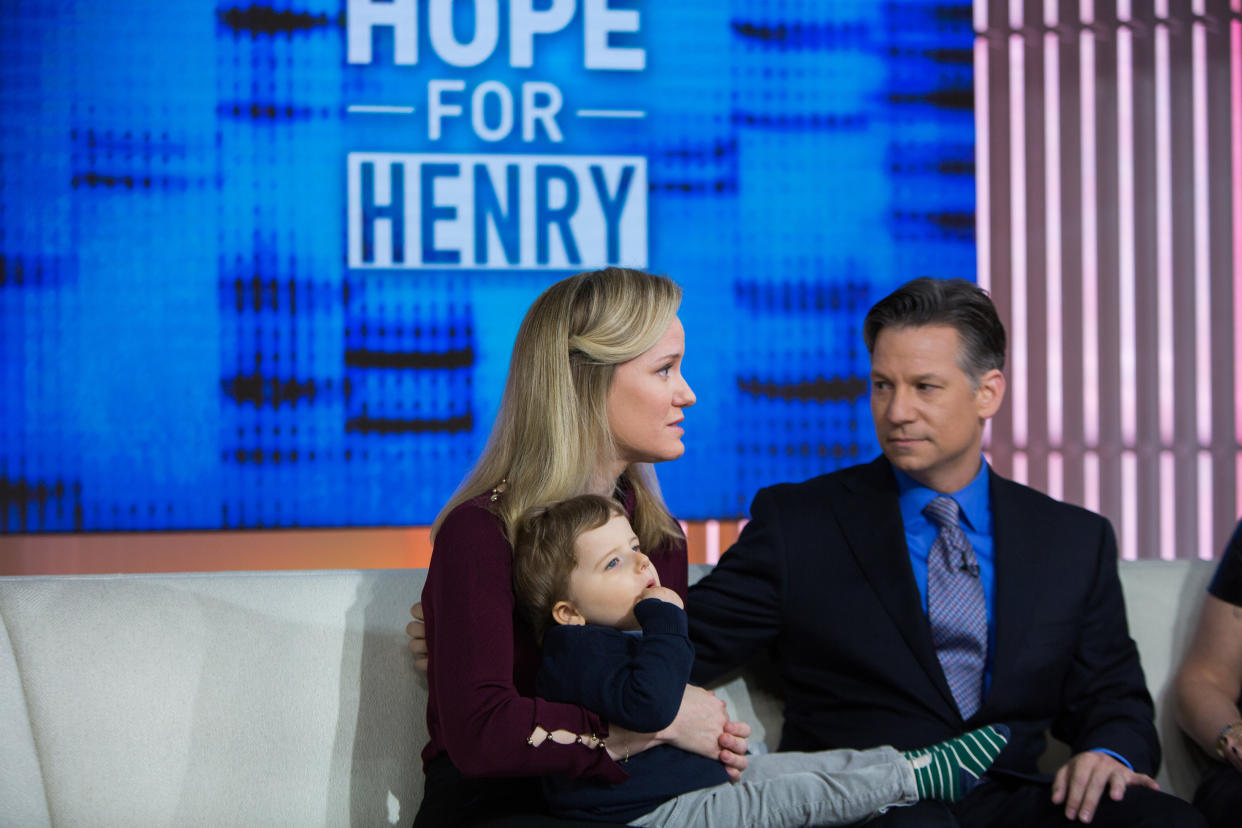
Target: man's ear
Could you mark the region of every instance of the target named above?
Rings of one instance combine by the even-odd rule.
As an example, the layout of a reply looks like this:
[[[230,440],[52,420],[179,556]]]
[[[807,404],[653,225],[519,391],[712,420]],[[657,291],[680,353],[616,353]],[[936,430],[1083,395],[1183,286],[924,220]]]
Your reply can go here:
[[[1003,374],[997,369],[991,369],[980,378],[976,395],[976,401],[979,417],[985,420],[989,419],[995,415],[1003,401],[1006,389],[1006,382]]]
[[[562,625],[586,625],[586,620],[570,602],[564,600],[560,600],[554,605],[551,612],[552,618],[555,623]]]

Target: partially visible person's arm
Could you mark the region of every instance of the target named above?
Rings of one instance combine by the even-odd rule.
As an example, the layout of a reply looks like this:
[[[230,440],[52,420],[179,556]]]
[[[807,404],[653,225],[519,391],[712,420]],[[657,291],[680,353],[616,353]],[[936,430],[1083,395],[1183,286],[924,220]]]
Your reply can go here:
[[[1160,757],[1152,704],[1139,661],[1137,649],[1128,632],[1124,602],[1117,567],[1117,546],[1110,523],[1100,519],[1095,551],[1096,571],[1070,670],[1064,680],[1062,712],[1052,724],[1052,733],[1072,746],[1076,754],[1056,772],[1052,792],[1052,802],[1065,805],[1066,818],[1089,823],[1104,792],[1114,800],[1121,800],[1128,786],[1159,788],[1152,777]]]
[[[1198,626],[1174,685],[1177,719],[1184,731],[1211,757],[1219,759],[1218,740],[1224,731],[1223,759],[1242,773],[1242,715],[1238,703],[1242,690],[1242,608],[1209,594],[1206,598]],[[1239,727],[1226,730],[1233,723]]]

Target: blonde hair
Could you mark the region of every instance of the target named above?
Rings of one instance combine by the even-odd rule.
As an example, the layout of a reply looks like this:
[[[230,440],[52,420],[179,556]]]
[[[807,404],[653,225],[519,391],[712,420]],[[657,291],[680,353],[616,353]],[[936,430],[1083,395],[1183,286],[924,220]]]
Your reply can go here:
[[[614,267],[573,275],[550,286],[532,303],[517,333],[499,411],[482,455],[436,519],[432,538],[448,514],[458,505],[505,483],[504,493],[491,504],[512,544],[520,517],[532,508],[589,492],[601,466],[616,455],[605,402],[616,366],[642,354],[656,343],[676,317],[682,293],[671,279],[637,270]],[[649,464],[630,464],[621,476],[636,497],[632,524],[643,548],[654,549],[666,539],[683,537],[679,527],[668,512]]]
[[[520,520],[514,544],[513,581],[518,611],[531,627],[540,643],[552,620],[552,610],[558,601],[568,598],[569,579],[577,564],[576,542],[585,533],[603,526],[616,516],[625,517],[625,512],[615,500],[597,495],[585,494],[543,507],[532,509]]]

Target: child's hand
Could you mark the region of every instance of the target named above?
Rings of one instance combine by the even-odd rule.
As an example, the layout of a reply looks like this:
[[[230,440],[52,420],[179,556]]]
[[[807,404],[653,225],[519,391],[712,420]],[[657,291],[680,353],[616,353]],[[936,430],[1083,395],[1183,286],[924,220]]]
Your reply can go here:
[[[659,586],[652,586],[644,589],[640,595],[639,600],[644,600],[650,598],[654,598],[669,603],[673,604],[679,608],[684,609],[684,605],[679,595],[674,591],[668,588]]]

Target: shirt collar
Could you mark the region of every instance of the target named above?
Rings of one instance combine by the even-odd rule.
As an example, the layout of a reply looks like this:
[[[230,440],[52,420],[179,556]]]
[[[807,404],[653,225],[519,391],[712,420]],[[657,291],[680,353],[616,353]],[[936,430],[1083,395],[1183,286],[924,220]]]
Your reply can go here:
[[[974,478],[963,489],[949,494],[958,504],[968,527],[980,534],[991,535],[991,519],[989,481],[989,467],[987,461],[981,457],[980,469]],[[923,510],[939,493],[919,483],[901,470],[892,466],[898,487],[900,505],[904,516],[921,515]]]

